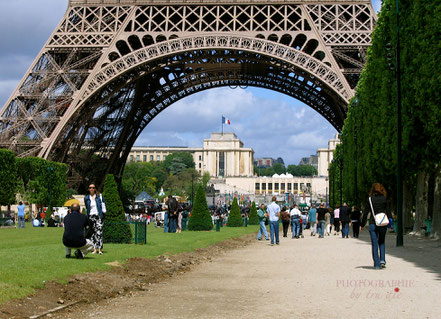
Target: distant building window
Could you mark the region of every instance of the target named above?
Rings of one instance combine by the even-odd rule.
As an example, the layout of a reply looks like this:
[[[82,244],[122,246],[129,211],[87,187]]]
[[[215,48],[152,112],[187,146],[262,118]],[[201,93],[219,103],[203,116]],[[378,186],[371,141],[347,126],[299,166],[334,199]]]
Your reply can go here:
[[[200,162],[199,164],[199,168],[202,168],[202,164]]]
[[[285,183],[281,183],[281,191],[284,192],[285,192]]]
[[[267,165],[270,166],[271,165],[271,161],[269,160],[267,160]]]
[[[292,184],[290,183],[288,183],[287,187],[288,185],[288,191],[289,193],[292,189]]]
[[[272,183],[268,183],[268,191],[272,191],[272,185],[273,187]]]
[[[140,159],[140,155],[137,155],[136,158],[136,159],[139,163]]]
[[[161,159],[160,155],[157,155],[156,160],[159,161],[160,161],[160,157]]]
[[[260,184],[259,183],[255,183],[255,190],[258,191],[260,190]]]
[[[262,183],[262,191],[265,191],[266,189],[266,183]]]
[[[153,161],[154,157],[153,155],[150,155],[150,161]]]
[[[164,155],[163,158],[164,161],[166,159],[166,155]]]
[[[300,183],[300,190],[304,190],[305,186],[305,184],[304,183]]]
[[[311,183],[307,183],[306,186],[307,184],[307,188],[311,188]]]
[[[202,160],[202,156],[200,154],[199,156],[199,161],[201,161]]]
[[[132,155],[130,155],[130,161],[133,162],[134,160],[134,156]]]
[[[147,160],[147,155],[143,155],[143,161],[146,162]]]
[[[298,190],[298,183],[294,183],[294,190]]]
[[[279,189],[279,183],[275,183],[275,191],[278,191]]]

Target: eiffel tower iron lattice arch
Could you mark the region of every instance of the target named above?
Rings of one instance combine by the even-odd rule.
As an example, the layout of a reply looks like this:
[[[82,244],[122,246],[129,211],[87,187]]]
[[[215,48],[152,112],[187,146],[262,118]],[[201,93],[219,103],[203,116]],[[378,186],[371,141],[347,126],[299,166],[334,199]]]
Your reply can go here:
[[[108,157],[107,170],[119,175],[133,143],[149,122],[165,108],[185,96],[210,88],[224,86],[256,86],[278,91],[300,100],[318,111],[337,129],[341,129],[346,113],[346,109],[364,64],[376,17],[369,0],[351,0],[329,1],[324,0],[272,1],[180,1],[176,3],[162,1],[130,0],[71,0],[66,14],[15,91],[0,112],[0,146],[14,150],[20,156],[36,155],[73,164],[71,154],[81,150]]]

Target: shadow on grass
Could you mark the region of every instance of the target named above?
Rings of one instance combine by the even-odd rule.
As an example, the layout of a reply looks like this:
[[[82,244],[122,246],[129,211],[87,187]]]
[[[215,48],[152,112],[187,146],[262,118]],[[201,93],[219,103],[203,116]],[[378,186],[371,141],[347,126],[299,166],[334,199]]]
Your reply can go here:
[[[433,240],[426,237],[420,238],[408,235],[404,235],[404,246],[400,247],[396,247],[396,234],[388,231],[386,238],[386,261],[388,255],[396,257],[412,263],[416,266],[424,269],[431,273],[436,274],[437,280],[441,281],[441,242],[438,240]],[[370,245],[371,243],[369,233],[366,228],[360,233],[358,241],[369,250],[371,249]],[[360,266],[356,268],[373,269],[372,266]]]

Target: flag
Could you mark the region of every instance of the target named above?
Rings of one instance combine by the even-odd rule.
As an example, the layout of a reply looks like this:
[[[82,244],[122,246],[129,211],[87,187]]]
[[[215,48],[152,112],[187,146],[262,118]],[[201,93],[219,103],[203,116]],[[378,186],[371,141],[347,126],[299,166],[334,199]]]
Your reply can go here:
[[[223,115],[222,117],[222,124],[226,124],[230,125],[231,123],[229,119],[224,117]]]

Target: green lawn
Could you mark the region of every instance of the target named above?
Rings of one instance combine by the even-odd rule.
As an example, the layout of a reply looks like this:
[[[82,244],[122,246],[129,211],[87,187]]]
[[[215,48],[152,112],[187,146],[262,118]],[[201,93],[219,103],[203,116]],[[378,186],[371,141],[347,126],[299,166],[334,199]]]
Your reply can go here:
[[[152,225],[147,228],[147,245],[104,244],[104,255],[88,255],[85,260],[65,259],[65,249],[62,243],[63,228],[35,228],[28,224],[25,229],[0,229],[0,303],[16,298],[21,298],[33,293],[35,288],[40,288],[44,286],[44,282],[52,280],[65,281],[69,275],[111,268],[106,263],[113,261],[124,262],[127,258],[138,257],[152,258],[164,254],[175,254],[209,246],[217,242],[241,236],[258,231],[258,226],[250,226],[246,228],[231,228],[223,227],[220,232],[191,232],[187,231],[180,234],[172,234],[164,233],[162,229],[155,229]]]

